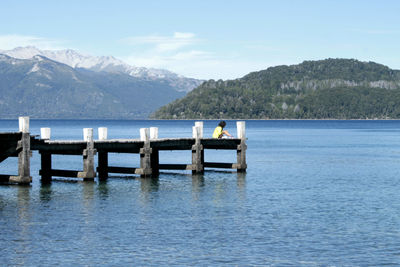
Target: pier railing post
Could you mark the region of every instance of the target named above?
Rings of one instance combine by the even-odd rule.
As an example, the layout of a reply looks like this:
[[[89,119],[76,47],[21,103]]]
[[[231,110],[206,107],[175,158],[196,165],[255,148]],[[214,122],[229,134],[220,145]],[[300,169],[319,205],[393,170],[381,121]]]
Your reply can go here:
[[[237,171],[240,172],[245,172],[247,168],[246,157],[246,153],[247,147],[246,142],[245,125],[245,121],[237,121],[237,136],[241,141],[241,142],[237,147]]]
[[[204,172],[204,154],[203,145],[201,144],[202,132],[201,126],[193,126],[192,131],[193,129],[193,138],[195,139],[195,143],[192,147],[192,174],[200,174]]]
[[[159,175],[159,150],[155,148],[151,148],[151,156],[150,161],[152,173],[153,178],[154,177],[158,177]],[[150,127],[150,140],[153,140],[158,139],[158,128],[156,127]]]
[[[84,139],[87,143],[87,147],[83,151],[83,172],[78,172],[78,178],[82,178],[85,180],[93,180],[96,175],[95,169],[94,166],[94,155],[96,154],[96,150],[94,149],[93,130],[92,128],[85,128],[83,129],[84,135]]]
[[[51,138],[51,128],[42,128],[40,129],[41,137],[39,137],[43,140],[50,140]]]
[[[141,128],[140,131],[140,140],[145,142],[143,146],[140,150],[140,173],[141,177],[149,177],[152,175],[151,162],[151,158],[152,150],[150,147],[150,138],[149,128]]]
[[[38,151],[41,156],[41,168],[39,172],[41,176],[41,182],[44,183],[50,183],[52,178],[51,172],[52,164],[52,157],[51,153],[43,151]],[[50,140],[51,136],[51,128],[41,128],[40,131],[41,134],[40,137],[43,140]]]
[[[29,117],[19,117],[19,130],[21,133],[21,139],[18,143],[18,146],[22,148],[21,152],[19,152],[18,157],[18,176],[10,176],[9,181],[14,183],[25,184],[32,182],[32,178],[30,175],[30,158],[32,155],[30,148],[30,144],[29,121]]]
[[[105,180],[107,179],[109,174],[108,171],[108,152],[106,151],[98,151],[98,168],[97,168],[99,180]],[[108,129],[105,127],[99,127],[98,130],[98,136],[99,140],[103,141],[107,140],[108,136]]]

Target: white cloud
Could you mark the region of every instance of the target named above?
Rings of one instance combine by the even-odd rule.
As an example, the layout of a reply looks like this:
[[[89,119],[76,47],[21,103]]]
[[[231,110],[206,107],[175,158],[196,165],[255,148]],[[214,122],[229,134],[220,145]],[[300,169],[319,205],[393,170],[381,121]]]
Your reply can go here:
[[[186,47],[194,44],[198,41],[193,33],[189,33],[175,32],[173,36],[169,36],[151,35],[147,36],[129,37],[124,39],[123,42],[131,45],[135,45],[148,44],[153,45],[156,50],[160,52],[175,51],[184,47]]]
[[[14,48],[17,47],[34,46],[41,49],[46,50],[56,50],[63,49],[63,48],[60,41],[34,36],[10,34],[12,35],[0,35],[0,49],[5,50],[9,50]]]
[[[262,51],[275,51],[272,47],[257,45],[249,48],[245,43],[238,47],[234,48],[230,46],[222,49],[214,44],[211,44],[205,40],[198,39],[194,33],[188,33],[176,32],[170,36],[153,35],[127,38],[123,40],[125,44],[132,46],[131,54],[121,58],[120,59],[132,65],[141,67],[166,69],[188,77],[203,79],[235,79],[243,76],[251,71],[255,71],[263,69],[272,65],[266,62],[262,62],[261,58],[254,59],[246,58],[240,50],[244,47],[246,49]]]

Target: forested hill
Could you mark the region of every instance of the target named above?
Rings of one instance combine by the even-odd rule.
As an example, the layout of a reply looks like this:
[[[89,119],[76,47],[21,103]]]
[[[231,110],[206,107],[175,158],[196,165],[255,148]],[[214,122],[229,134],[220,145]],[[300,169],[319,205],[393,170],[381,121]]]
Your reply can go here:
[[[377,118],[381,119],[400,118],[400,71],[391,69],[383,65],[371,62],[363,62],[351,59],[328,59],[317,61],[306,61],[297,65],[272,67],[258,72],[253,72],[237,80],[218,81],[210,80],[204,83],[185,96],[163,107],[156,112],[152,117],[164,119],[176,118],[181,119],[216,119],[220,118],[243,119],[366,119]]]

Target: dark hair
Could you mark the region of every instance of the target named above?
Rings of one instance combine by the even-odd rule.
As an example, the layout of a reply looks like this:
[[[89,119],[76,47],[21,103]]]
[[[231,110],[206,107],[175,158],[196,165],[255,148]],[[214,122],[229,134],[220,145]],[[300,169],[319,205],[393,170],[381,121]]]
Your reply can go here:
[[[220,121],[218,125],[219,126],[223,128],[226,126],[226,122],[224,121]]]

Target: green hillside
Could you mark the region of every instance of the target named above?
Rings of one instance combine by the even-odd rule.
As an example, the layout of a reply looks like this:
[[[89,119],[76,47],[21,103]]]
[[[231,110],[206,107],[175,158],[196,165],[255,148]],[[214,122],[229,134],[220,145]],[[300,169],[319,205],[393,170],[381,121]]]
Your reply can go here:
[[[306,61],[297,65],[272,67],[262,71],[251,73],[239,79],[224,81],[216,81],[212,80],[205,82],[183,98],[177,100],[161,108],[151,116],[162,119],[215,119],[220,118],[237,119],[335,119],[400,118],[400,71],[391,69],[383,65],[371,62],[362,62],[351,59],[327,59],[318,61]]]

